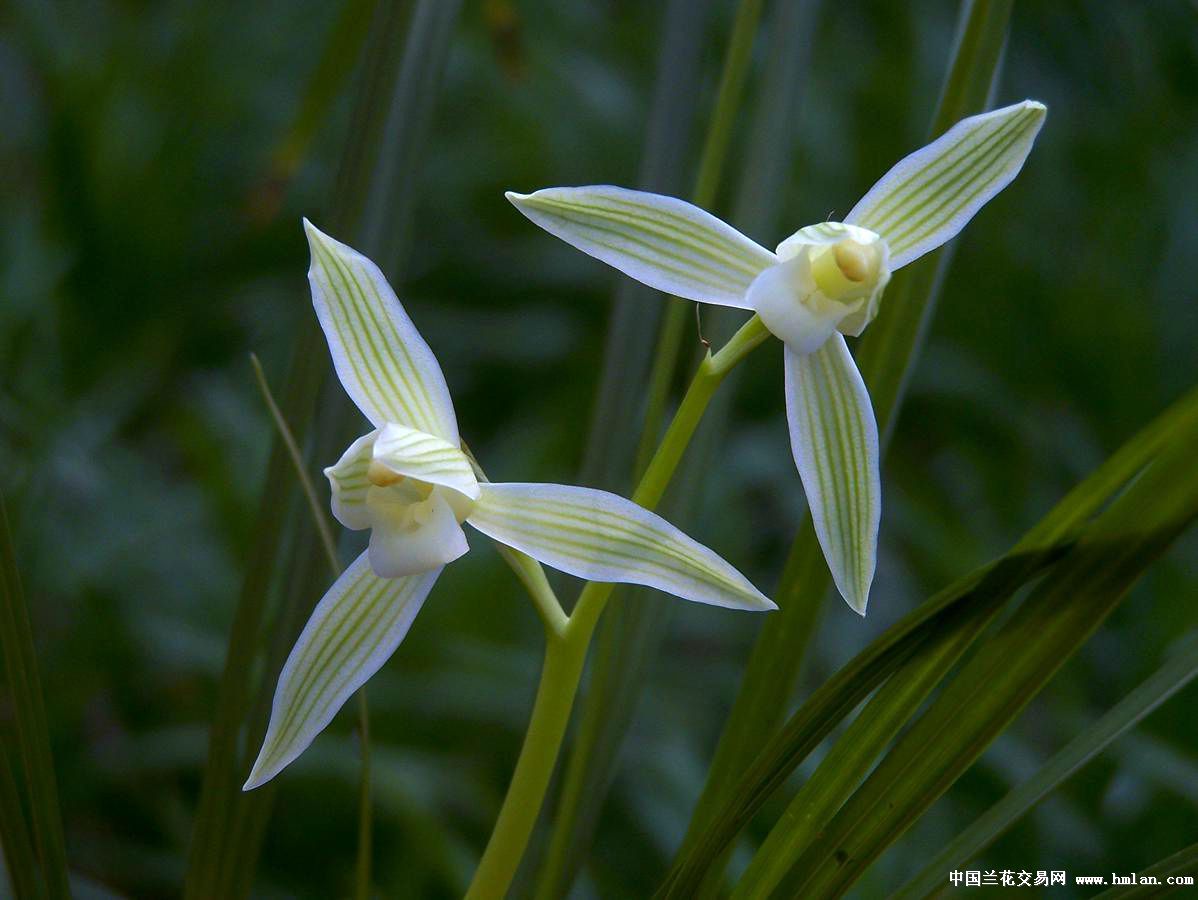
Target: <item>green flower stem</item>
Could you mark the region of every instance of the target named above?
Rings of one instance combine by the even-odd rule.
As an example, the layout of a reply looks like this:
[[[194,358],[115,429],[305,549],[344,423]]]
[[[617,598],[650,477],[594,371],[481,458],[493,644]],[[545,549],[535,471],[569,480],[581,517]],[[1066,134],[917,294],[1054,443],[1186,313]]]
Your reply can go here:
[[[717,810],[727,801],[760,748],[774,735],[795,690],[806,653],[816,629],[830,579],[809,515],[793,541],[774,599],[779,602],[780,612],[765,623],[750,655],[735,702],[726,721],[701,794],[676,859],[684,859]],[[914,360],[918,357],[935,303],[935,296],[951,255],[951,246],[927,255],[896,275],[878,316],[853,353],[866,382],[882,436],[883,453],[901,402],[903,389]],[[931,136],[936,137],[962,117],[982,110],[998,71],[1013,0],[963,0],[962,23],[932,125]],[[712,867],[708,888],[719,886],[723,865]]]
[[[715,199],[747,76],[764,0],[741,0],[736,16],[723,65],[715,104],[702,151],[692,199],[697,206],[710,209]],[[694,304],[670,297],[660,335],[651,374],[643,431],[636,461],[636,473],[642,471],[664,416],[672,377],[677,370],[688,314]]]
[[[493,831],[466,896],[467,900],[500,900],[506,895],[535,825],[565,735],[591,639],[614,584],[591,582],[584,587],[572,614],[564,622],[558,619],[547,599],[530,590],[546,624],[547,644],[545,660],[530,722],[509,788]],[[631,499],[648,509],[653,509],[662,498],[715,391],[733,368],[770,335],[756,314],[717,353],[704,358],[658,448]],[[536,580],[528,571],[521,577],[527,587]]]

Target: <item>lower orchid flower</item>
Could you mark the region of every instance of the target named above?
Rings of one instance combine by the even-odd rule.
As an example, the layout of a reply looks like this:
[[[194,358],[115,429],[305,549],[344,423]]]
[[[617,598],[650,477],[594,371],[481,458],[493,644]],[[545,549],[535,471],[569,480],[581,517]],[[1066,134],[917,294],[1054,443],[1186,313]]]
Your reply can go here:
[[[1042,103],[1028,101],[962,120],[934,142],[904,158],[882,177],[843,219],[802,228],[771,252],[712,215],[679,199],[611,186],[549,188],[530,194],[507,193],[509,200],[530,220],[575,247],[651,287],[689,300],[754,311],[768,330],[784,342],[786,405],[793,455],[804,487],[813,524],[838,590],[853,609],[864,616],[875,569],[880,508],[879,435],[868,392],[843,337],[859,335],[875,317],[891,273],[954,238],[985,203],[1014,179],[1024,162],[1047,113]]]
[[[768,610],[776,607],[730,564],[655,514],[615,494],[581,487],[530,483],[491,483],[481,478],[461,444],[454,410],[442,371],[376,264],[305,222],[312,258],[309,276],[315,309],[329,344],[336,371],[347,393],[376,428],[352,443],[337,463],[325,470],[331,484],[333,514],[347,529],[370,529],[369,546],[334,583],[313,612],[281,672],[263,745],[244,789],[264,784],[302,753],[343,704],[395,652],[444,566],[469,551],[463,524],[561,571],[592,581],[633,583],[653,587],[689,600],[739,609]]]

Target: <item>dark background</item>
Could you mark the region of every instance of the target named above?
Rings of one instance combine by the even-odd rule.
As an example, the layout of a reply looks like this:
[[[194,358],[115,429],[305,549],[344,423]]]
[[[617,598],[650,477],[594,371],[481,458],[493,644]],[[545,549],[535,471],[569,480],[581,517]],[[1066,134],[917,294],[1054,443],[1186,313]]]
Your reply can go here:
[[[337,11],[333,3],[78,2],[58,7],[17,0],[0,8],[0,470],[37,637],[72,868],[93,886],[129,896],[173,896],[181,879],[216,688],[271,432],[246,356],[258,351],[277,386],[301,319],[311,315],[301,214],[323,224],[348,120],[348,76],[290,183],[277,179],[271,153],[289,129]],[[1040,98],[1051,112],[1025,173],[965,231],[888,456],[880,562],[867,621],[830,599],[803,686],[811,687],[932,590],[1008,548],[1070,486],[1193,382],[1198,371],[1198,8],[1163,0],[1143,3],[1017,3],[997,103]],[[502,199],[502,190],[582,183],[636,183],[664,5],[623,0],[466,2],[416,183],[412,235],[396,288],[444,366],[465,436],[495,479],[577,481],[615,281],[612,272],[535,229]],[[493,822],[525,725],[542,649],[538,622],[514,579],[479,535],[476,551],[446,572],[397,657],[371,682],[377,787],[376,878],[388,896],[460,895]],[[825,3],[817,16],[799,112],[783,126],[796,148],[786,167],[780,229],[751,235],[770,247],[799,226],[845,211],[890,164],[923,141],[950,49],[957,5],[949,0]],[[675,612],[656,660],[577,896],[645,897],[658,882],[686,823],[759,619],[687,604]],[[1156,667],[1194,623],[1198,546],[1191,535],[1160,563],[1110,622],[973,769],[860,885],[859,896],[879,896]],[[982,857],[984,867],[1132,872],[1193,841],[1198,827],[1198,726],[1191,687],[1104,753]],[[802,491],[786,445],[779,347],[769,345],[746,363],[690,529],[770,591],[802,511]],[[263,896],[335,896],[352,874],[357,762],[345,715],[283,776],[257,886]],[[705,37],[697,108],[681,184],[690,184],[733,7],[717,0]],[[759,87],[771,18],[768,7],[748,96]],[[730,179],[747,156],[739,135],[728,158]]]

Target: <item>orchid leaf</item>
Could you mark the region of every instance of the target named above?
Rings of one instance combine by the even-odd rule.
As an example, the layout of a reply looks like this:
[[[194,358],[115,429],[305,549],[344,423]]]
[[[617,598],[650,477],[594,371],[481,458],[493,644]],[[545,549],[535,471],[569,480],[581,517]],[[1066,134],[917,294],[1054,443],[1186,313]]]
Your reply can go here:
[[[545,189],[529,194],[508,193],[507,198],[530,220],[567,243],[651,287],[687,299],[724,306],[749,309],[744,295],[756,275],[778,261],[773,254],[713,215],[685,201],[672,197],[606,185]]]
[[[824,897],[841,895],[883,851],[950,787],[1100,626],[1140,576],[1198,516],[1198,484],[1188,477],[1198,430],[1192,422],[1179,428],[1168,448],[1088,526],[1066,556],[1005,624],[979,647],[923,714],[912,724],[838,813],[824,824],[806,852],[795,860],[785,889],[797,896]]]
[[[632,583],[657,588],[688,600],[738,609],[768,610],[776,607],[740,573],[712,551],[692,539],[659,516],[615,494],[588,488],[548,484],[505,483],[480,485],[482,494],[468,522],[485,534],[552,567],[590,581]]]
[[[300,754],[325,727],[348,698],[377,671],[401,643],[441,571],[437,569],[407,578],[383,579],[375,575],[364,552],[345,570],[317,605],[290,654],[279,677],[265,739],[244,789],[249,790],[268,782]]]
[[[376,427],[395,422],[439,437],[455,446],[459,443],[456,420],[447,385],[435,357],[410,320],[378,266],[356,250],[327,236],[305,219],[311,254],[309,277],[315,309],[327,339],[338,377],[353,401]]]
[[[1198,676],[1198,641],[1190,639],[1184,649],[1125,697],[1098,720],[1075,737],[1030,778],[1017,786],[951,841],[895,894],[895,900],[912,900],[932,894],[944,885],[945,873],[967,861],[995,841],[1047,795]]]
[[[839,591],[853,609],[864,616],[876,561],[876,547],[881,505],[878,429],[867,390],[842,337],[836,333],[816,352],[800,356],[789,349],[785,351],[786,401],[793,455],[803,483],[815,530]]]
[[[1030,100],[961,120],[938,139],[901,160],[876,183],[848,214],[845,221],[877,232],[890,244],[890,268],[896,269],[941,246],[960,232],[981,207],[1012,181],[1023,166],[1047,113],[1043,104]]]

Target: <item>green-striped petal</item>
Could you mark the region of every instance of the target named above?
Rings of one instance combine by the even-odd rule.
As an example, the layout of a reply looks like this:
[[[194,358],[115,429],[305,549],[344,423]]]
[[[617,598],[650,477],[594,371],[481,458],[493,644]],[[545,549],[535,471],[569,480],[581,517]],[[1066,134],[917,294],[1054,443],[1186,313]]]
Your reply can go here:
[[[777,608],[729,563],[655,514],[626,499],[604,491],[564,485],[521,483],[482,483],[480,499],[467,522],[490,537],[561,571],[592,581],[633,583],[653,587],[689,600],[739,609],[764,610]]]
[[[305,219],[304,223],[311,251],[309,277],[315,309],[329,344],[337,375],[352,399],[374,426],[397,423],[437,436],[457,447],[459,440],[456,420],[447,385],[438,363],[377,266],[355,250],[327,236]]]
[[[479,486],[469,460],[459,448],[433,435],[392,423],[379,430],[373,450],[373,458],[398,474],[429,483],[447,487],[473,500],[479,497]]]
[[[652,288],[695,301],[746,309],[745,293],[757,274],[778,261],[773,254],[716,217],[691,204],[675,198],[607,185],[542,189],[530,195],[509,192],[505,195],[525,216],[555,236]]]
[[[265,740],[243,790],[250,790],[270,780],[299,755],[326,726],[346,700],[382,666],[400,644],[441,570],[400,579],[383,579],[374,574],[364,553],[340,576],[314,610],[281,671]]]
[[[814,528],[839,591],[853,609],[864,616],[875,568],[880,508],[879,443],[876,421],[866,387],[842,336],[834,333],[821,349],[803,356],[785,349],[786,406],[793,454],[803,483]]]
[[[366,502],[368,492],[372,485],[368,478],[368,469],[373,457],[374,445],[379,433],[376,429],[354,441],[335,465],[325,468],[324,473],[330,482],[333,514],[341,524],[350,529],[359,530],[371,527],[371,519]]]
[[[876,231],[889,243],[891,269],[896,269],[940,246],[956,235],[985,203],[1011,182],[1021,169],[1046,116],[1045,106],[1030,100],[960,121],[938,139],[903,159],[875,184],[843,221]]]

